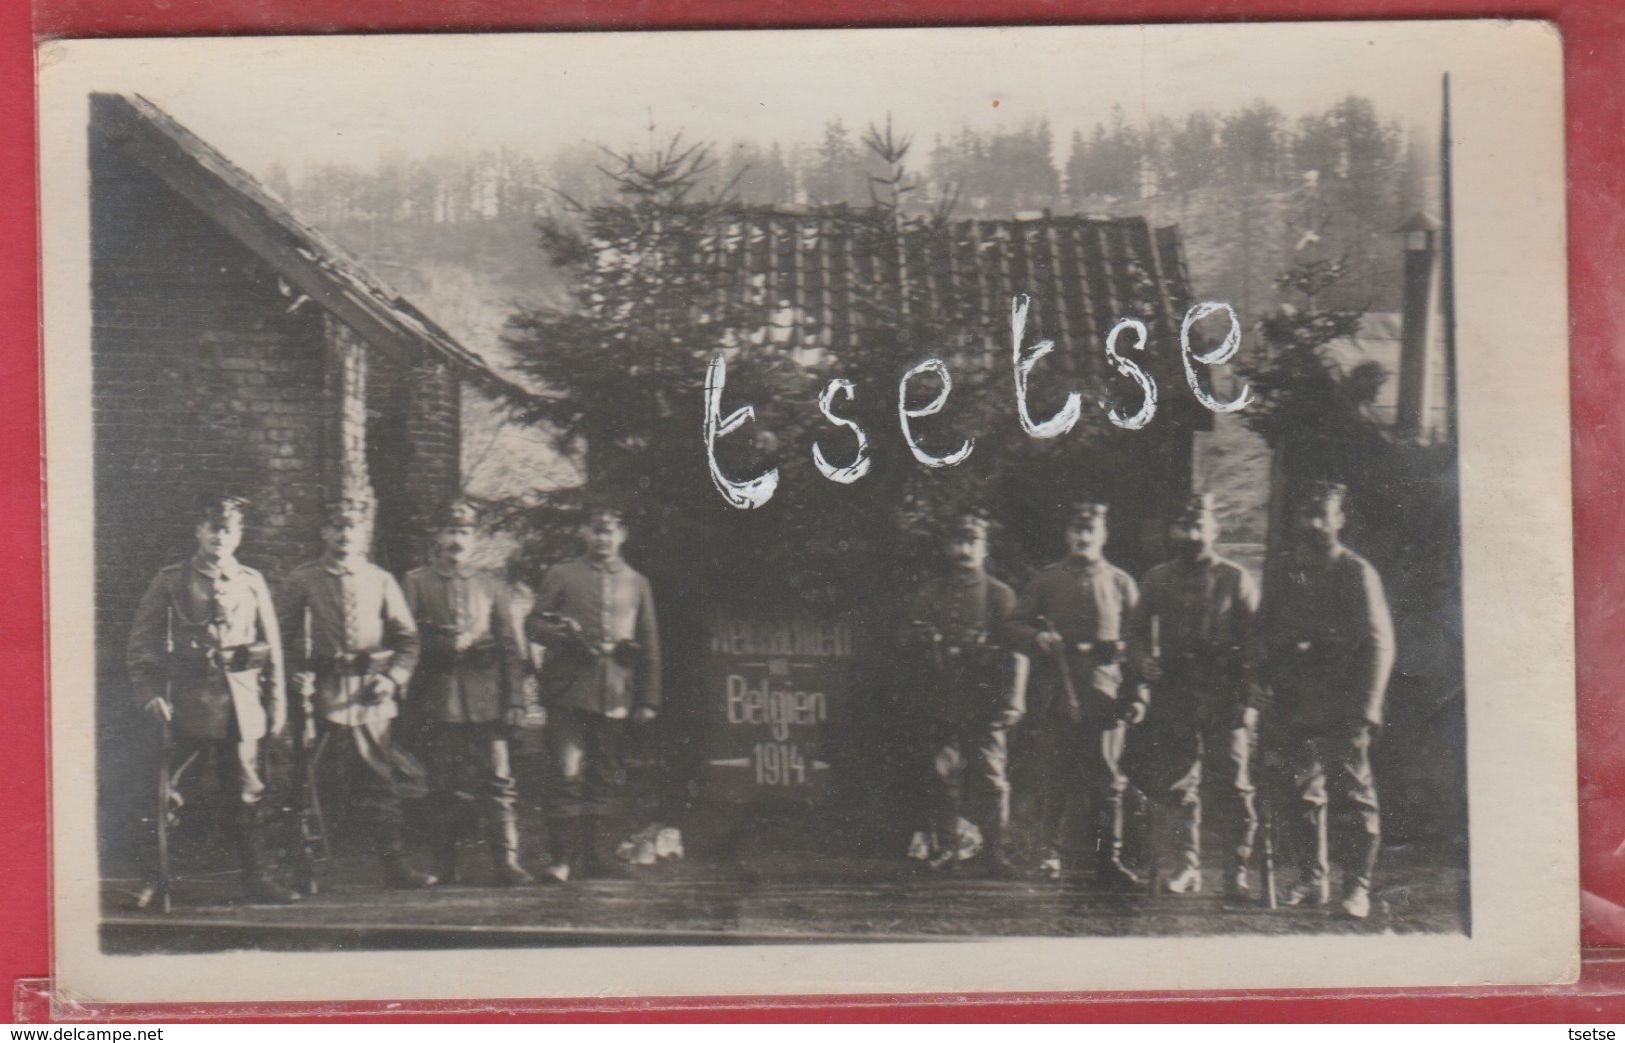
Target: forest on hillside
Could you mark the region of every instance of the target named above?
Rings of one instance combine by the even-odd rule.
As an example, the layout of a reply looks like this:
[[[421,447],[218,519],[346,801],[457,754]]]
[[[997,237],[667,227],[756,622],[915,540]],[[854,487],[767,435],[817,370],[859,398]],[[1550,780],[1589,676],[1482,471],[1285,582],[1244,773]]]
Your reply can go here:
[[[1273,281],[1308,235],[1347,259],[1349,273],[1338,288],[1340,308],[1396,310],[1399,252],[1391,230],[1431,200],[1437,142],[1357,95],[1294,119],[1264,100],[1229,112],[1195,111],[1180,119],[1159,116],[1137,125],[1116,106],[1108,119],[1057,143],[1048,119],[993,131],[967,127],[914,144],[911,166],[922,182],[910,205],[947,208],[955,218],[996,217],[1038,211],[1145,215],[1155,223],[1182,226],[1195,288],[1204,296],[1231,301],[1244,316],[1258,317],[1278,303]],[[592,142],[570,142],[524,150],[511,147],[417,158],[386,152],[372,168],[330,163],[309,163],[294,176],[281,164],[266,172],[267,184],[303,215],[363,251],[447,261],[476,228],[524,229],[568,200],[591,204],[609,190],[605,153]],[[816,142],[741,140],[716,143],[719,161],[700,190],[730,194],[747,204],[791,206],[866,205],[883,166],[861,143],[863,129],[832,118]],[[1306,220],[1303,200],[1312,194],[1325,214]]]

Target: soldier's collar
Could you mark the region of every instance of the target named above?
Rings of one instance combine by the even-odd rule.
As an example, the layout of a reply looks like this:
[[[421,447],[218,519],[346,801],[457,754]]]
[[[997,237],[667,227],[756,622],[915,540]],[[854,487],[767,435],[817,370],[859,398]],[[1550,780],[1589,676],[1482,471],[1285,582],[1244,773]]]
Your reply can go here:
[[[341,575],[354,574],[360,570],[356,567],[351,565],[344,559],[337,558],[329,553],[324,552],[319,561],[323,569],[334,575]]]
[[[474,576],[477,570],[473,565],[456,566],[447,563],[440,559],[436,559],[433,568],[438,574],[444,578],[468,579]]]
[[[582,557],[590,566],[598,570],[614,573],[622,570],[628,566],[622,556],[618,555],[606,561],[599,559],[591,554],[587,554]]]
[[[1323,554],[1314,548],[1301,545],[1293,550],[1294,559],[1300,564],[1307,567],[1320,566],[1328,566],[1351,552],[1346,546],[1339,542]]]
[[[970,585],[981,582],[987,575],[984,567],[968,571],[957,568],[950,569],[949,577],[952,582],[962,585]]]
[[[1106,569],[1109,563],[1103,556],[1094,560],[1087,559],[1080,555],[1070,554],[1064,560],[1064,564],[1071,569],[1092,574]]]
[[[240,574],[242,566],[235,558],[229,558],[218,562],[210,559],[199,553],[195,553],[191,560],[192,568],[199,573],[211,579],[232,578]]]

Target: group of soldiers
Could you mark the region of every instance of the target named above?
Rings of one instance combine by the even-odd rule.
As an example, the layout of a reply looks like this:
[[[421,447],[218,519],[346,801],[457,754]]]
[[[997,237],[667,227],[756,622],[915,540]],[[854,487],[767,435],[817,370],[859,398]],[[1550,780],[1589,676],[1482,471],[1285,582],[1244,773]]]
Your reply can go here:
[[[979,512],[957,517],[946,540],[950,574],[928,582],[915,598],[900,637],[915,707],[926,723],[923,756],[932,793],[927,862],[941,869],[968,856],[966,822],[983,841],[977,857],[993,875],[1064,876],[1068,808],[1087,806],[1094,887],[1138,891],[1148,883],[1125,863],[1126,797],[1132,786],[1149,797],[1151,869],[1166,893],[1190,894],[1201,891],[1202,773],[1214,770],[1234,822],[1223,870],[1223,890],[1233,899],[1250,896],[1249,866],[1260,822],[1255,752],[1262,752],[1296,828],[1301,871],[1286,904],[1323,906],[1331,904],[1330,839],[1337,839],[1344,884],[1338,908],[1357,920],[1370,915],[1372,877],[1380,846],[1379,810],[1370,754],[1394,657],[1393,625],[1380,578],[1372,565],[1342,544],[1344,486],[1318,482],[1303,493],[1291,510],[1291,544],[1264,599],[1248,570],[1216,553],[1218,526],[1212,495],[1196,494],[1183,504],[1167,533],[1175,556],[1150,570],[1141,585],[1105,558],[1109,509],[1098,501],[1074,504],[1065,523],[1066,557],[1035,574],[1020,596],[985,571],[991,521]],[[1037,851],[1028,865],[1017,865],[1009,845],[1011,736],[1036,798]]]
[[[552,856],[542,879],[563,883],[579,872],[617,873],[613,837],[605,823],[621,779],[620,738],[628,719],[653,720],[660,706],[658,637],[649,583],[620,557],[627,527],[618,509],[590,509],[580,530],[587,552],[548,571],[527,618],[513,588],[496,574],[474,566],[479,518],[471,503],[453,502],[438,522],[435,561],[406,575],[404,585],[368,558],[374,516],[370,500],[340,499],[330,506],[322,527],[323,555],[290,571],[274,600],[263,575],[236,560],[249,502],[230,495],[205,501],[197,512],[194,556],[159,572],[139,604],[128,640],[127,661],[137,706],[162,726],[158,805],[141,848],[140,906],[169,905],[168,826],[181,801],[180,781],[193,766],[213,764],[232,809],[226,817],[238,850],[246,898],[261,903],[289,903],[314,890],[310,843],[326,839],[320,808],[325,776],[344,778],[353,814],[367,828],[387,888],[417,889],[459,881],[459,844],[476,824],[482,826],[496,884],[525,885],[535,880],[522,865],[509,737],[524,720],[531,643],[547,650],[544,692],[551,716],[547,808]],[[291,788],[301,809],[298,848],[305,864],[296,890],[279,881],[269,844],[261,741],[286,735],[296,754]],[[419,871],[406,858],[404,800],[427,798],[434,872]],[[415,754],[399,744],[394,726],[404,701],[422,720]]]
[[[221,496],[199,506],[192,558],[161,570],[141,601],[129,636],[127,661],[138,708],[159,722],[163,737],[154,835],[143,846],[140,904],[169,903],[167,829],[186,771],[212,763],[220,776],[249,901],[286,904],[315,889],[309,846],[327,775],[344,778],[353,815],[366,826],[387,888],[416,889],[458,882],[460,842],[479,824],[498,885],[534,883],[522,864],[510,735],[526,719],[532,645],[546,650],[540,680],[548,737],[546,883],[626,872],[614,849],[626,726],[655,719],[661,707],[659,638],[650,583],[621,557],[627,520],[609,504],[587,510],[579,533],[585,553],[549,569],[527,607],[503,578],[475,566],[479,517],[469,502],[453,502],[438,521],[435,560],[398,581],[368,558],[374,514],[369,500],[338,499],[324,516],[322,556],[290,571],[274,599],[263,575],[236,560],[249,503]],[[977,512],[956,517],[945,542],[951,569],[916,593],[899,632],[904,678],[925,723],[924,757],[932,796],[930,864],[941,868],[965,858],[962,824],[974,822],[985,842],[980,857],[995,875],[1066,876],[1068,809],[1088,807],[1096,887],[1117,891],[1146,885],[1125,861],[1126,796],[1132,784],[1152,799],[1156,851],[1172,855],[1162,888],[1178,895],[1200,891],[1203,768],[1216,769],[1234,820],[1222,885],[1232,897],[1249,894],[1248,867],[1259,823],[1253,754],[1262,746],[1294,804],[1303,862],[1288,904],[1330,904],[1329,814],[1338,816],[1343,913],[1365,918],[1381,832],[1370,755],[1395,647],[1383,586],[1371,564],[1342,545],[1344,488],[1319,483],[1293,507],[1292,544],[1264,601],[1250,573],[1215,552],[1218,528],[1211,495],[1191,496],[1170,526],[1173,559],[1150,570],[1141,586],[1105,558],[1109,510],[1099,501],[1074,504],[1065,526],[1067,556],[1037,573],[1020,596],[985,570],[991,521]],[[302,861],[297,888],[284,887],[268,840],[262,741],[290,738]],[[1020,867],[1010,845],[1011,737],[1038,802],[1036,855]],[[413,868],[406,857],[403,800],[427,798],[432,873]],[[402,747],[394,725],[404,702],[420,716],[411,752]]]

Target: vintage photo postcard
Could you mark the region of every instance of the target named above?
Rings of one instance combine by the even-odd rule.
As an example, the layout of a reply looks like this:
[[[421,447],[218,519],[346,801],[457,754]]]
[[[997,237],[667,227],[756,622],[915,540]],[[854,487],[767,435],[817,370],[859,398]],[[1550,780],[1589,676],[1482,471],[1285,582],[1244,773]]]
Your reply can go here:
[[[1468,985],[1572,981],[1578,967],[1561,41],[1546,23],[1459,22],[50,41],[39,46],[56,983],[78,1001],[233,1001]]]

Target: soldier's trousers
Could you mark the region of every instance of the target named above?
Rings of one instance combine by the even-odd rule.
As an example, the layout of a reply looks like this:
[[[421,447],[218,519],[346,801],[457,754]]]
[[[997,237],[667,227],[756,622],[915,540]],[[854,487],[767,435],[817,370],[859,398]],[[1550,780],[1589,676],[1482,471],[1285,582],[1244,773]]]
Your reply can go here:
[[[387,858],[399,856],[402,852],[404,821],[402,799],[419,799],[427,793],[426,774],[414,759],[394,745],[390,719],[371,719],[354,725],[324,720],[320,722],[317,741],[312,754],[313,776],[319,778],[324,766],[336,767],[343,772],[353,810],[366,824],[376,851]]]
[[[503,722],[466,723],[431,722],[425,731],[426,753],[430,790],[430,807],[439,842],[452,843],[467,832],[477,818],[483,816],[491,829],[514,818],[517,790],[511,767],[508,728]]]
[[[1296,815],[1303,855],[1302,870],[1305,880],[1325,880],[1332,860],[1328,834],[1328,816],[1335,821],[1336,861],[1345,869],[1345,886],[1358,884],[1369,887],[1380,849],[1380,811],[1370,755],[1373,738],[1371,725],[1363,722],[1323,728],[1290,730],[1282,752],[1299,808]]]
[[[627,721],[584,710],[560,707],[550,709],[548,729],[551,774],[546,800],[548,817],[554,819],[607,816],[617,812],[625,776],[621,758],[622,741]]]
[[[172,798],[170,808],[160,807],[155,782],[151,791],[153,796],[137,852],[137,860],[144,878],[149,881],[157,878],[157,815],[175,814],[182,805],[178,795],[189,780],[213,770],[214,798],[221,814],[221,824],[234,834],[247,871],[253,852],[247,847],[248,839],[242,833],[246,810],[256,810],[266,791],[259,764],[259,740],[215,740],[172,734],[168,749],[158,753],[167,759]]]
[[[1221,786],[1227,811],[1233,816],[1234,844],[1228,869],[1245,868],[1251,856],[1259,821],[1250,762],[1255,737],[1251,729],[1232,727],[1233,719],[1223,716],[1208,720],[1179,720],[1150,723],[1136,733],[1135,743],[1145,742],[1149,747],[1142,762],[1147,765],[1146,793],[1173,812],[1174,847],[1183,867],[1200,867],[1202,808],[1201,789],[1205,771],[1215,775]]]
[[[1008,760],[1006,730],[980,722],[936,722],[929,727],[927,745],[931,757],[930,802],[933,826],[939,837],[953,837],[959,817],[967,817],[981,829],[986,850],[996,855],[1002,851],[1010,817],[1010,786],[1007,775]]]
[[[1088,801],[1092,812],[1091,836],[1096,856],[1104,858],[1120,854],[1124,834],[1123,799],[1129,780],[1120,767],[1128,728],[1120,720],[1088,720],[1075,724],[1065,717],[1051,714],[1033,723],[1031,746],[1040,793],[1039,808],[1040,843],[1058,853],[1065,845],[1064,826],[1069,800],[1080,797]]]

